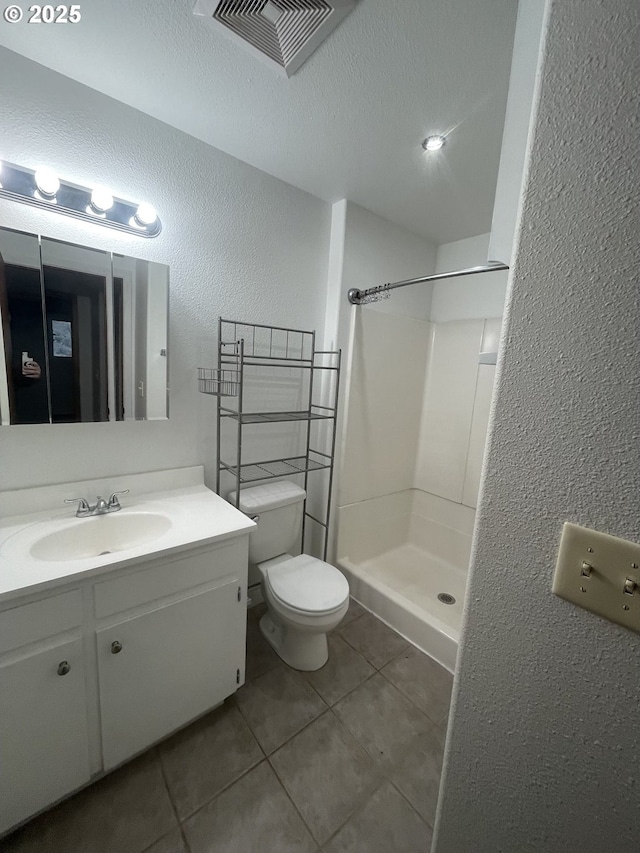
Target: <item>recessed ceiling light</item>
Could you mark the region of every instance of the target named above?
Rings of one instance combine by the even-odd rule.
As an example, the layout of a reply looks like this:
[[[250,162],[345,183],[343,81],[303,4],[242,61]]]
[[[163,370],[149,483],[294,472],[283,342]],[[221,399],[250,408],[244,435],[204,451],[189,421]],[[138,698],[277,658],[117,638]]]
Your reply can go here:
[[[431,135],[424,139],[422,144],[423,149],[427,151],[436,151],[441,149],[444,145],[446,140],[444,136],[438,135]]]

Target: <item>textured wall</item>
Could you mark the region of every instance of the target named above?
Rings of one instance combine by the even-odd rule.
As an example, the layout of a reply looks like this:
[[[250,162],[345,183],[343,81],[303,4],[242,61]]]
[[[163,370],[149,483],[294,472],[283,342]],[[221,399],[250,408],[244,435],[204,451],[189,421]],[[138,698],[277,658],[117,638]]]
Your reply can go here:
[[[509,300],[497,396],[476,539],[434,853],[637,853],[640,845],[640,730],[638,726],[640,636],[553,596],[550,588],[561,525],[567,520],[640,541],[640,303],[638,287],[640,217],[638,139],[638,106],[640,6],[636,0],[554,0],[551,9],[541,90]]]
[[[198,141],[162,123],[0,47],[1,157],[25,165],[46,164],[75,183],[104,183],[125,198],[149,200],[159,210],[164,228],[155,240],[140,239],[0,199],[0,224],[169,264],[171,268],[170,327],[170,418],[169,422],[7,427],[0,429],[0,489],[4,489],[200,463],[206,464],[209,484],[215,464],[215,400],[197,393],[196,366],[213,365],[217,316],[321,330],[324,322],[330,208],[325,203]]]

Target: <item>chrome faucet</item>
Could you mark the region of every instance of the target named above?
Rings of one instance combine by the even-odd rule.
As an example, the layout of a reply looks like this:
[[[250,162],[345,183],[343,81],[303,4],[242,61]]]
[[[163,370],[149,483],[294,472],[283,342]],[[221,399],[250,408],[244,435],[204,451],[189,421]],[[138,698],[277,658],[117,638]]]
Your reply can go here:
[[[65,499],[64,503],[78,503],[76,517],[80,518],[105,514],[117,511],[122,508],[118,498],[119,495],[127,494],[129,490],[124,490],[112,493],[107,501],[101,496],[97,496],[96,503],[93,507],[83,498]]]

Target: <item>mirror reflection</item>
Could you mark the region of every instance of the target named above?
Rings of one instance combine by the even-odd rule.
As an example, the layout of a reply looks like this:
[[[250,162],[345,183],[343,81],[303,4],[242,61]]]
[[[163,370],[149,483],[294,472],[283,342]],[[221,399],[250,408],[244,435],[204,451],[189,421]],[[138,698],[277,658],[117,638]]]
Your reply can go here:
[[[2,319],[0,349],[0,412],[1,424],[61,423],[124,420],[164,419],[168,418],[168,372],[167,355],[168,313],[168,266],[6,229],[0,229],[0,313]]]

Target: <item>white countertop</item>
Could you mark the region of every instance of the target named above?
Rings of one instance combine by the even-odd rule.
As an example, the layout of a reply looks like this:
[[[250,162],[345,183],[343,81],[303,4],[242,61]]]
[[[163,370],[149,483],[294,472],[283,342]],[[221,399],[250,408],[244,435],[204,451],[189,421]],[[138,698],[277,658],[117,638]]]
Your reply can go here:
[[[139,512],[154,512],[168,516],[172,522],[170,528],[152,541],[103,555],[64,560],[42,560],[31,555],[30,546],[49,533],[83,523],[84,519],[77,519],[72,505],[61,509],[45,510],[8,517],[0,521],[0,602],[47,588],[75,582],[88,576],[126,567],[141,562],[248,533],[255,525],[251,520],[200,483],[148,493],[127,495],[121,498],[122,509],[116,515]],[[86,498],[94,498],[89,492]]]

